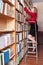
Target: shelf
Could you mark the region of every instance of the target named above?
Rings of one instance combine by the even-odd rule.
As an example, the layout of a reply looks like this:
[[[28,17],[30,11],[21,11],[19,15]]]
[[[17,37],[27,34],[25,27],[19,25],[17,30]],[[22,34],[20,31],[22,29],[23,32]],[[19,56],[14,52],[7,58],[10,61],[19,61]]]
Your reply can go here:
[[[26,34],[28,32],[28,30],[26,26],[29,26],[27,25],[25,26],[25,28],[24,28],[24,25],[27,23],[25,22],[26,13],[25,12],[23,12],[24,10],[23,10],[23,3],[25,4],[24,1],[21,0],[21,1],[20,0],[2,0],[3,3],[4,3],[3,10],[2,10],[4,12],[0,13],[0,37],[1,39],[0,39],[0,44],[2,39],[3,40],[4,39],[4,37],[3,38],[1,38],[1,34],[3,36],[3,34],[10,34],[9,37],[7,36],[8,37],[8,42],[6,42],[7,41],[7,38],[5,37],[5,42],[3,41],[4,44],[3,44],[2,47],[0,47],[0,51],[2,51],[5,50],[9,48],[10,49],[10,52],[11,54],[10,54],[10,61],[11,59],[14,59],[14,61],[16,61],[16,55],[18,57],[20,53],[22,54],[20,55],[23,58],[22,56],[24,56],[25,55],[25,47],[26,47],[26,42],[27,42]],[[17,5],[17,3],[19,4]],[[27,6],[29,5],[27,4]],[[9,37],[11,37],[11,39]],[[18,62],[18,59],[17,59]],[[17,3],[16,2],[17,1]],[[22,2],[24,2],[22,3]],[[17,15],[17,14],[19,14]],[[11,42],[13,42],[11,43]],[[7,44],[7,43],[9,43]],[[18,49],[20,49],[18,50]],[[13,53],[13,52],[15,52]],[[22,52],[24,52],[22,53]],[[28,1],[27,1],[28,2]],[[25,22],[25,23],[24,23]],[[26,29],[25,29],[26,28]],[[6,36],[6,35],[5,35]],[[10,39],[10,40],[9,40]],[[11,40],[11,41],[10,40]],[[5,45],[4,45],[5,44]],[[17,55],[18,55],[18,56]],[[15,63],[16,63],[16,62]]]
[[[16,33],[20,33],[24,31],[16,31]]]
[[[28,6],[26,1],[24,0],[25,4]]]
[[[13,6],[15,5],[8,0],[3,0],[3,2],[10,4],[12,6]]]
[[[16,7],[16,9],[19,13],[23,14],[24,13],[20,12]]]
[[[18,43],[24,40],[25,39],[23,39],[17,42],[15,43],[20,44]]]
[[[18,23],[23,24],[25,22],[23,22],[16,20]]]
[[[5,30],[1,31],[0,29],[0,34],[10,33],[14,32],[14,30],[10,31],[6,30],[8,31],[3,31]]]
[[[16,55],[14,54],[9,58],[11,59]]]
[[[2,13],[0,13],[0,20],[1,18],[4,19],[16,19],[7,15],[5,15]]]
[[[24,30],[24,32],[30,31],[28,30]]]
[[[23,8],[23,4],[18,0],[18,1]]]
[[[9,45],[4,48],[1,48],[0,51],[1,51],[10,47],[16,43],[13,43]]]

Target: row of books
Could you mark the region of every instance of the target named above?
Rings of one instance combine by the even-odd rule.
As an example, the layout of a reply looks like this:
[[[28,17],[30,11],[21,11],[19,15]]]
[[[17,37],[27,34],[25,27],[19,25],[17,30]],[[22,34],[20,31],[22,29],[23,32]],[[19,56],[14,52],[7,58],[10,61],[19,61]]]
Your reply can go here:
[[[16,42],[20,41],[19,40],[19,35],[20,34],[16,33]]]
[[[20,50],[22,51],[17,55],[16,61],[16,65],[18,65],[25,54],[24,51],[24,49]]]
[[[20,41],[22,42],[18,42],[21,44],[21,49],[25,48],[24,47],[24,40]]]
[[[24,47],[24,41],[22,41],[17,44],[16,45],[16,54],[20,53],[20,52]]]
[[[4,10],[4,14],[6,15],[14,18],[15,16],[15,7],[10,6],[8,3],[5,3]]]
[[[24,30],[28,30],[28,26],[30,26],[28,24],[24,24]]]
[[[25,21],[24,20],[23,16],[20,12],[16,11],[16,20],[21,22]]]
[[[20,33],[16,33],[16,42],[23,40],[23,37],[22,32]]]
[[[17,9],[22,13],[23,12],[23,8],[20,4],[18,0],[16,0],[16,9]]]
[[[0,0],[0,13],[3,13],[3,10],[4,4],[2,0]]]
[[[25,38],[27,38],[28,32],[25,32]]]
[[[19,44],[16,44],[16,54],[18,54],[20,52],[21,48],[21,44],[17,43]]]
[[[12,35],[13,34],[4,34],[0,36],[0,49],[2,49],[9,45],[13,44],[14,43],[14,39]]]
[[[15,61],[13,59],[11,60],[6,64],[4,65],[15,65]]]
[[[10,60],[13,56],[14,58],[15,52],[15,46],[11,46],[10,49],[10,54],[9,52],[10,58]]]
[[[12,47],[12,51],[11,48],[9,48],[1,52],[0,50],[0,65],[4,65],[8,63],[10,61],[11,53],[13,56],[12,52],[14,52]]]
[[[23,28],[21,24],[20,23],[16,21],[16,31],[22,31],[22,27]]]
[[[3,14],[14,18],[15,16],[15,7],[10,6],[8,3],[5,3],[1,0],[0,1],[0,13],[4,13]]]

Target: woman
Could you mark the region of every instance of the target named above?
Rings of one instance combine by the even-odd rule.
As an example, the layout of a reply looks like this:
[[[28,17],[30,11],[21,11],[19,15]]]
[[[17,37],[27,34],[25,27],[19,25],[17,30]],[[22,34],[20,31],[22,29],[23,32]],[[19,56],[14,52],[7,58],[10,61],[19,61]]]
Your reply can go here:
[[[32,7],[30,11],[27,7],[24,7],[24,11],[29,15],[30,15],[30,18],[27,17],[26,20],[29,24],[30,23],[31,26],[30,33],[28,36],[29,39],[32,40],[33,45],[32,43],[33,47],[37,45],[33,44],[36,43],[35,38],[35,24],[36,26],[36,32],[38,28],[37,25],[37,8],[36,7]],[[33,48],[33,52],[35,49],[36,48]]]

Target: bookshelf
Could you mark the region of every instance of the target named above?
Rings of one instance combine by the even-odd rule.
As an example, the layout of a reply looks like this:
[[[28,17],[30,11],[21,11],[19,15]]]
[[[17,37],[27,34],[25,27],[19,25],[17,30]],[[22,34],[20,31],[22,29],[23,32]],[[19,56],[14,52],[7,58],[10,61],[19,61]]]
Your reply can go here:
[[[25,19],[28,15],[24,12],[24,4],[25,6],[28,6],[27,3],[26,3],[27,1],[25,2],[25,0],[0,0],[0,60],[1,62],[0,62],[0,65],[18,65],[24,56],[26,52],[25,50],[26,50],[27,35],[28,35],[28,31],[29,31],[28,27],[29,26],[28,23],[25,21]],[[6,56],[8,56],[6,60]],[[7,59],[9,59],[7,60]],[[2,60],[2,61],[1,60]]]
[[[15,0],[0,0],[0,61],[1,59],[0,65],[5,65],[9,64],[7,65],[13,64],[14,65],[16,61],[16,43],[15,39],[16,35],[15,37],[16,34],[15,32],[16,30],[15,26],[16,28],[15,23]],[[11,63],[11,61],[12,61],[12,62]]]

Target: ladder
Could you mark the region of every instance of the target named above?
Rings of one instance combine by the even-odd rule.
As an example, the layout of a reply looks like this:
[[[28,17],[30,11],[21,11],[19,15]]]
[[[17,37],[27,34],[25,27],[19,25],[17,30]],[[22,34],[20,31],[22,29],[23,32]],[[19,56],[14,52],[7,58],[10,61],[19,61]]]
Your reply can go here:
[[[27,39],[26,48],[27,49],[26,53],[26,57],[28,56],[31,57],[35,57],[36,59],[36,65],[38,62],[38,48],[37,37],[36,25],[35,23],[35,37],[36,43],[33,44],[37,45],[33,47],[32,45],[32,41]],[[32,51],[33,48],[35,48],[35,51]],[[25,57],[25,59],[26,62],[26,58]]]

